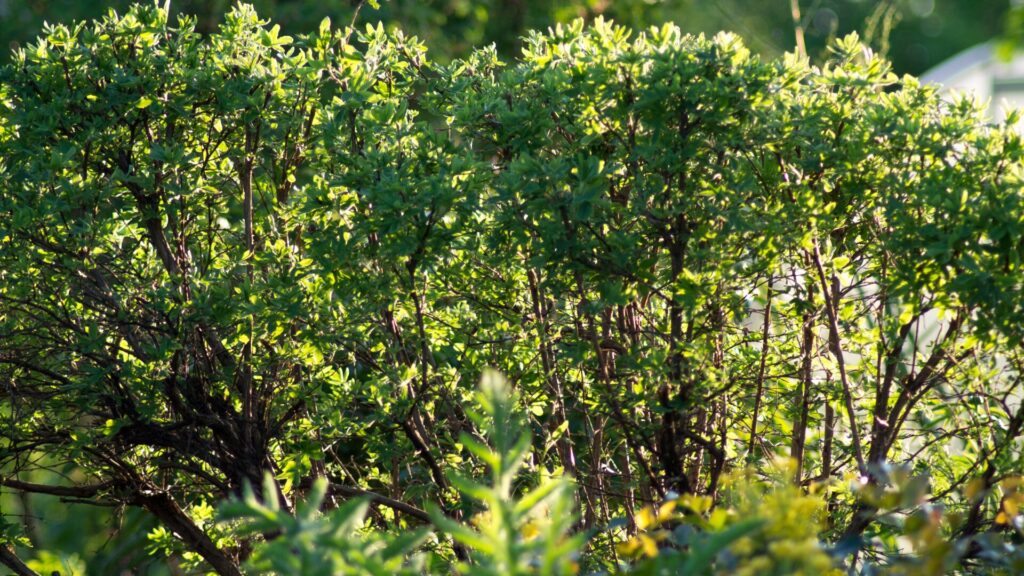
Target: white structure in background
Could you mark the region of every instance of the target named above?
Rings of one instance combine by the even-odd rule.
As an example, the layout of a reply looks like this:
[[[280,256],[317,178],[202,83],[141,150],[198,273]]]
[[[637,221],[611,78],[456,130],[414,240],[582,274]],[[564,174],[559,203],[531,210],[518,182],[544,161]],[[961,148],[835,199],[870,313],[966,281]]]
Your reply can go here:
[[[1004,61],[996,54],[996,42],[989,42],[969,49],[949,59],[928,71],[921,78],[923,82],[943,84],[945,90],[974,93],[981,101],[989,103],[989,115],[994,120],[1003,120],[1008,109],[1015,108],[1024,109],[1024,56],[1017,55],[1009,61]]]

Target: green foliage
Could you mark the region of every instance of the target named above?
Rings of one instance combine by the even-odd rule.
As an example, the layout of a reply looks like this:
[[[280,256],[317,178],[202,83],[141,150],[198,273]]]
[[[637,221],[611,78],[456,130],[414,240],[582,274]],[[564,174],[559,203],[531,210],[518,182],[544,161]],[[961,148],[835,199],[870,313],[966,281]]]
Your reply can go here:
[[[533,574],[550,575],[573,574],[577,569],[577,556],[585,539],[583,534],[569,535],[574,521],[571,484],[564,478],[543,480],[540,485],[518,497],[513,494],[514,483],[530,453],[531,442],[529,434],[523,430],[522,417],[503,378],[494,373],[484,373],[478,398],[482,412],[472,415],[473,420],[487,435],[490,445],[483,444],[469,435],[463,435],[461,440],[468,450],[488,466],[491,481],[487,486],[466,478],[455,477],[453,483],[460,493],[484,504],[484,509],[471,520],[472,528],[451,520],[436,510],[433,515],[435,524],[471,551],[473,563],[460,567],[458,572],[474,575],[508,575]]]
[[[210,36],[197,33],[197,22],[145,5],[86,24],[50,27],[0,72],[0,406],[0,483],[7,499],[25,493],[147,513],[154,560],[189,569],[239,575],[244,567],[280,570],[451,570],[473,573],[644,571],[728,572],[1013,570],[1020,557],[1020,463],[1024,232],[1021,139],[1013,123],[990,125],[971,100],[946,101],[850,36],[834,43],[828,61],[759,58],[736,35],[690,36],[671,24],[638,32],[599,18],[527,35],[521,58],[505,62],[492,46],[450,63],[434,62],[423,41],[377,24],[337,30],[327,18],[311,34],[288,34],[240,4]],[[23,555],[34,529],[4,507],[4,542]],[[417,540],[393,540],[426,524],[439,530],[419,558],[405,554]],[[232,494],[246,496],[227,510],[231,522],[214,523],[213,504]],[[509,395],[490,369],[508,375]]]
[[[468,446],[493,472],[488,486],[464,478],[455,483],[462,495],[485,503],[486,508],[471,520],[472,528],[435,511],[432,520],[440,531],[471,550],[473,563],[460,566],[460,574],[569,574],[577,572],[576,557],[584,540],[583,535],[568,536],[573,520],[571,485],[566,479],[549,479],[522,496],[513,495],[513,483],[518,479],[530,442],[520,423],[521,416],[502,377],[490,373],[482,380],[479,397],[481,412],[476,419],[494,448],[465,437]],[[265,573],[316,575],[343,574],[421,574],[422,555],[410,563],[405,560],[428,536],[422,529],[387,539],[378,533],[361,531],[370,503],[365,499],[356,499],[322,516],[317,511],[325,505],[326,479],[317,479],[294,516],[281,509],[273,498],[263,505],[247,487],[242,499],[221,506],[220,519],[227,522],[242,520],[238,534],[270,534],[268,541],[258,544],[250,562],[252,569]],[[265,481],[264,493],[272,493],[275,484],[269,475]]]
[[[792,462],[782,462],[771,478],[760,478],[750,469],[726,478],[724,496],[718,506],[710,497],[687,495],[664,502],[656,508],[644,508],[637,516],[639,534],[619,546],[621,552],[636,563],[632,572],[646,574],[841,574],[819,537],[823,530],[827,503],[820,493],[809,494],[791,483]]]
[[[282,510],[274,497],[260,503],[249,485],[245,486],[243,499],[225,504],[221,507],[219,516],[222,521],[242,521],[242,526],[235,531],[240,534],[271,534],[269,541],[258,546],[249,560],[249,567],[257,573],[298,574],[312,576],[327,576],[351,574],[386,575],[409,575],[421,573],[417,562],[406,559],[419,545],[426,535],[421,531],[411,532],[399,537],[384,539],[381,535],[362,531],[369,505],[368,501],[359,499],[349,502],[322,516],[318,512],[324,502],[327,485],[326,479],[320,478],[313,484],[305,502],[299,505],[294,515]],[[266,476],[263,494],[273,493],[275,486],[273,478]]]

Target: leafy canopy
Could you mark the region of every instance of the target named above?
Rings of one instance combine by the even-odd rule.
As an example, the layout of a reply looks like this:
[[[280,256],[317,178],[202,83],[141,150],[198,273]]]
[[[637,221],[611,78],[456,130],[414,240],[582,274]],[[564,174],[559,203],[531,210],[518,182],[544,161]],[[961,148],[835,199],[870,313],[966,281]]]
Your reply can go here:
[[[211,36],[197,35],[194,22],[145,5],[86,24],[52,27],[3,69],[0,90],[0,411],[0,484],[8,490],[148,513],[152,554],[235,575],[245,564],[287,572],[329,552],[328,572],[359,560],[375,570],[401,571],[415,542],[388,536],[429,524],[440,530],[422,546],[424,570],[459,565],[469,572],[678,569],[795,571],[847,566],[936,573],[951,566],[1013,570],[1018,562],[1021,397],[1022,255],[1021,139],[1012,123],[991,125],[971,99],[942,100],[934,87],[903,77],[852,36],[834,44],[831,59],[817,66],[794,56],[762,61],[734,35],[691,36],[670,25],[636,33],[607,21],[566,25],[525,37],[522,57],[506,63],[489,47],[448,65],[432,62],[420,40],[378,26],[339,30],[327,19],[312,34],[289,36],[240,4]],[[256,516],[248,531],[212,520],[214,503],[244,494],[233,518]],[[513,397],[486,375],[479,413],[470,409],[475,383],[491,367],[507,375]],[[22,525],[4,507],[4,541],[22,546]],[[793,510],[814,510],[820,523],[795,529]],[[732,492],[733,478],[748,468],[749,492]],[[774,492],[757,492],[765,476],[776,478]],[[317,507],[340,511],[317,521]],[[780,476],[777,456],[793,459]]]

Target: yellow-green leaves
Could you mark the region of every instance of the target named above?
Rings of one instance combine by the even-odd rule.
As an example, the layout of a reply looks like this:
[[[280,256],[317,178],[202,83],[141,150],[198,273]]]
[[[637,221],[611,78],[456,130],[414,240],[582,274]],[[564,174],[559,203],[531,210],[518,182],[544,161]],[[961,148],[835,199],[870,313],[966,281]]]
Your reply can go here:
[[[842,40],[829,62],[757,58],[733,35],[689,36],[672,24],[637,33],[607,21],[576,21],[527,37],[522,58],[504,62],[492,47],[450,64],[433,63],[421,41],[381,23],[288,37],[249,6],[237,5],[218,30],[202,36],[146,6],[84,26],[52,29],[3,74],[0,138],[0,368],[3,478],[62,469],[69,484],[92,478],[114,482],[94,502],[133,506],[157,486],[209,536],[183,542],[180,517],[153,533],[153,548],[191,561],[230,566],[254,529],[281,537],[258,545],[256,570],[409,572],[416,545],[394,535],[432,520],[434,568],[484,574],[644,571],[648,573],[821,573],[859,547],[825,552],[844,530],[866,534],[886,567],[902,559],[904,536],[919,550],[939,550],[940,537],[971,532],[951,549],[1010,550],[992,526],[1015,527],[1023,505],[1017,489],[996,481],[1018,473],[1023,322],[1021,140],[1009,127],[984,124],[976,103],[944,100],[914,80],[894,81],[887,64],[852,37]],[[239,493],[269,470],[275,475],[217,529],[205,523],[214,494]],[[889,474],[866,474],[856,496],[829,481],[856,473],[858,453]],[[936,519],[931,497],[959,513]],[[772,462],[791,454],[797,463],[780,474]],[[958,488],[991,468],[989,480]],[[360,493],[374,502],[345,503]]]

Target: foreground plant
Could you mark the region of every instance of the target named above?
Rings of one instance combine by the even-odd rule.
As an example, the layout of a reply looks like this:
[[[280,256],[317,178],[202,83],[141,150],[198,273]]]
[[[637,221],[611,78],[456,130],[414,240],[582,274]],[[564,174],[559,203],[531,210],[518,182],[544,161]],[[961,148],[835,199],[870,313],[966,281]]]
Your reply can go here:
[[[478,575],[573,574],[578,571],[578,555],[586,535],[569,535],[575,516],[569,480],[549,477],[536,487],[520,492],[524,460],[529,456],[530,436],[523,426],[523,415],[501,375],[487,372],[481,383],[478,398],[480,413],[472,413],[490,446],[467,435],[463,439],[470,451],[490,469],[490,482],[485,485],[463,477],[453,481],[460,494],[485,506],[465,525],[434,509],[431,520],[443,535],[453,537],[469,555],[458,568],[459,573]],[[429,535],[424,529],[389,537],[364,528],[371,500],[364,498],[355,499],[323,515],[318,511],[326,506],[327,480],[317,479],[294,515],[282,509],[274,499],[261,502],[250,487],[245,487],[243,498],[220,507],[220,521],[237,524],[236,535],[264,534],[265,542],[258,544],[248,564],[256,572],[310,576],[341,574],[416,574],[422,572],[424,556],[415,552]],[[273,493],[274,479],[267,475],[263,494]]]
[[[246,486],[242,499],[221,506],[218,517],[225,522],[242,522],[235,532],[240,535],[265,534],[268,541],[257,546],[247,564],[254,573],[291,574],[309,576],[360,575],[365,574],[377,576],[422,574],[422,556],[414,554],[427,535],[424,530],[412,531],[400,536],[389,537],[362,530],[370,504],[367,499],[352,500],[322,516],[319,511],[325,504],[328,482],[321,478],[315,481],[304,502],[298,506],[294,515],[282,510],[276,500],[259,501],[250,487]],[[275,480],[269,475],[265,478],[263,493],[273,493]]]
[[[485,485],[464,477],[453,476],[453,484],[460,493],[483,504],[484,508],[472,518],[470,527],[451,520],[435,509],[434,524],[472,551],[471,562],[460,566],[459,571],[466,574],[484,576],[540,574],[553,576],[577,573],[579,550],[585,541],[585,534],[570,535],[575,519],[571,482],[564,478],[544,478],[538,486],[517,494],[522,488],[517,485],[532,448],[531,436],[524,426],[524,415],[502,376],[488,371],[482,379],[478,400],[481,412],[469,414],[480,429],[486,431],[488,445],[467,434],[460,438],[468,450],[487,466],[490,474],[489,483]]]

